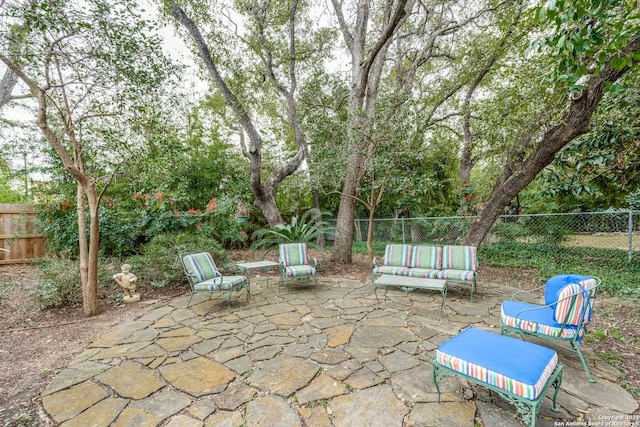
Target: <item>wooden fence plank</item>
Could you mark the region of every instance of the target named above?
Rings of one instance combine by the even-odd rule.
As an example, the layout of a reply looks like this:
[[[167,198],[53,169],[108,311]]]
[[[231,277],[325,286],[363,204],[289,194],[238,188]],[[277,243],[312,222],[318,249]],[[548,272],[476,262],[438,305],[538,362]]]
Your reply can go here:
[[[35,224],[35,210],[33,205],[14,205],[0,204],[0,264],[24,263],[31,259],[40,258],[45,255],[44,235],[39,233]]]

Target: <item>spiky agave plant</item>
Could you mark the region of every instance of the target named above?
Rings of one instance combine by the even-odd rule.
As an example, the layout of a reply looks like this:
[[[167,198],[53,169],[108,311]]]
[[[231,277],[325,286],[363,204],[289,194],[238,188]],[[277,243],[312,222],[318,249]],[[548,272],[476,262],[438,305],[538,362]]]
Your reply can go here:
[[[254,240],[251,246],[252,250],[263,249],[266,254],[277,248],[280,243],[306,243],[308,247],[322,249],[315,243],[315,239],[322,234],[333,233],[337,229],[324,218],[331,215],[329,212],[322,212],[317,209],[308,209],[300,218],[296,217],[292,218],[290,224],[278,224],[273,227],[260,229],[255,231],[252,236]]]

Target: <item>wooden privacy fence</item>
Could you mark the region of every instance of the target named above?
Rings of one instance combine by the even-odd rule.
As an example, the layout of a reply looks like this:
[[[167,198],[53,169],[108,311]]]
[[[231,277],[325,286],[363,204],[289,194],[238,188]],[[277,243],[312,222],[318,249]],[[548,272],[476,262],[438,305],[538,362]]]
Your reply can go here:
[[[44,235],[39,233],[35,225],[34,217],[35,215],[34,206],[30,205],[22,205],[0,204],[0,264],[8,264],[25,262],[31,259],[42,257],[45,253],[44,242]]]

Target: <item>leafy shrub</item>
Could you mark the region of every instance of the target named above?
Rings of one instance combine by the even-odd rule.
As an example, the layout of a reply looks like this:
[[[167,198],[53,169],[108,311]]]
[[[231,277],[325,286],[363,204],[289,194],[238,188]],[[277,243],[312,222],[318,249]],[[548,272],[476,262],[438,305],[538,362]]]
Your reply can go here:
[[[49,250],[61,257],[73,257],[78,255],[78,234],[77,213],[75,207],[75,201],[61,200],[55,200],[45,205],[39,205],[36,211],[38,222],[38,228],[47,236],[45,242]]]
[[[142,248],[142,254],[127,258],[126,262],[134,266],[138,278],[153,286],[166,286],[172,283],[182,283],[184,279],[183,268],[178,257],[182,254],[204,251],[210,252],[218,266],[222,267],[227,261],[227,255],[222,245],[209,235],[201,232],[196,233],[182,232],[180,233],[165,233],[154,238]]]
[[[236,223],[235,214],[237,204],[235,200],[230,198],[212,199],[203,202],[200,208],[181,208],[180,197],[164,192],[131,195],[131,201],[115,202],[108,198],[98,209],[100,224],[100,257],[105,258],[122,258],[141,253],[144,245],[148,243],[155,237],[163,234],[176,235],[183,233],[194,236],[200,234],[212,238],[226,247],[243,244],[247,239],[246,232],[248,225]],[[47,237],[46,241],[49,249],[57,255],[72,258],[78,255],[78,235],[77,214],[74,201],[54,201],[38,210],[39,227]]]
[[[82,304],[82,286],[78,263],[78,261],[59,257],[54,257],[50,258],[45,258],[37,262],[37,270],[36,277],[37,285],[30,294],[34,297],[35,305],[40,309],[45,309],[62,306],[78,306]],[[110,282],[111,273],[103,263],[99,263],[98,278],[99,286]]]

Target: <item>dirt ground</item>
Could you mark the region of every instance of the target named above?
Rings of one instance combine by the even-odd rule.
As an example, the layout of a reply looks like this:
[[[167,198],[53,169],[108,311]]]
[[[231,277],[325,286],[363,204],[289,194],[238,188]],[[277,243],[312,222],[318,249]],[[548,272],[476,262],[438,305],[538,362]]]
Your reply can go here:
[[[150,305],[142,306],[138,304],[113,306],[113,294],[122,293],[118,288],[108,291],[100,290],[102,314],[88,319],[83,316],[81,307],[69,307],[44,311],[35,311],[30,291],[37,285],[34,280],[35,268],[29,265],[0,265],[0,426],[50,426],[54,425],[44,412],[41,403],[41,393],[59,369],[65,366],[92,341],[105,334],[116,325],[124,321],[129,321],[141,315],[143,310],[150,310]],[[609,299],[601,296],[597,302],[589,340],[585,345],[600,355],[622,371],[621,383],[640,400],[640,309],[637,302]],[[502,285],[532,287],[541,285],[534,280],[531,272],[515,269],[481,267],[479,273],[481,282]],[[319,258],[319,274],[364,279],[369,278],[371,267],[364,257],[356,257],[353,264],[345,265],[335,265]],[[146,286],[142,280],[138,287],[146,302],[170,298],[187,293],[187,287],[165,289]],[[230,257],[236,260],[255,260],[254,254],[237,252]]]

